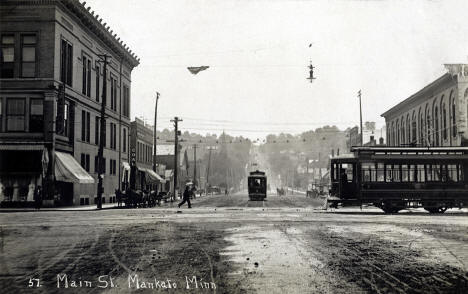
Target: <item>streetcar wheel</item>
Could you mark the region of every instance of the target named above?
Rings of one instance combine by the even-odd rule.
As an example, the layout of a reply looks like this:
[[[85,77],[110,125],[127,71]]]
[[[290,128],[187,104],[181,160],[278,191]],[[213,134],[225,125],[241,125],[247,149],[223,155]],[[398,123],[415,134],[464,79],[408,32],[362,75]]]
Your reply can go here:
[[[438,206],[436,207],[433,206],[429,207],[424,207],[424,209],[430,213],[434,214],[439,213],[444,213],[447,209],[447,207],[445,206]]]
[[[387,203],[383,203],[379,206],[384,212],[384,213],[388,214],[397,213],[401,210],[405,208],[406,207],[402,205],[398,205],[390,202],[385,202]]]

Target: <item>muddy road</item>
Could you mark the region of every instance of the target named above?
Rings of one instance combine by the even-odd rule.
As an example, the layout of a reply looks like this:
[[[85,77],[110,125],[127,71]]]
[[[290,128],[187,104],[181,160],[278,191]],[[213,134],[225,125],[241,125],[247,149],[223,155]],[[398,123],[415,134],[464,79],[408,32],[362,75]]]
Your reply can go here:
[[[442,215],[431,215],[419,210],[405,211],[396,215],[385,215],[375,208],[351,208],[325,212],[322,208],[323,202],[298,195],[284,197],[270,196],[266,202],[249,202],[245,194],[227,196],[221,195],[194,199],[192,209],[182,208],[169,204],[156,208],[134,209],[113,209],[98,211],[64,211],[10,212],[0,213],[0,287],[2,293],[152,293],[157,292],[180,293],[468,293],[468,214],[466,210],[452,210]]]

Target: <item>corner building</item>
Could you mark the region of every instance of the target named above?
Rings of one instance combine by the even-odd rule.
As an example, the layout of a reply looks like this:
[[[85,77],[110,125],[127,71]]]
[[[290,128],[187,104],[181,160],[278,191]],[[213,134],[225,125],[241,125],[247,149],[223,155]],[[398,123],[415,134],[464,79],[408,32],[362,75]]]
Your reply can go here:
[[[385,119],[387,128],[386,135],[387,146],[468,146],[467,106],[468,92],[468,65],[464,64],[446,64],[447,73],[423,88],[413,95],[409,97],[382,114]]]
[[[111,29],[88,7],[76,0],[2,0],[0,4],[0,27],[1,49],[0,72],[0,200],[1,204],[29,202],[33,201],[33,190],[40,184],[44,190],[44,205],[65,205],[94,204],[97,191],[97,159],[100,130],[99,126],[104,78],[107,82],[106,109],[106,136],[104,154],[104,202],[114,201],[116,189],[121,186],[123,167],[128,166],[129,148],[131,71],[139,64],[139,60]],[[111,56],[107,68],[107,75],[103,76],[104,65],[101,61],[101,55]]]

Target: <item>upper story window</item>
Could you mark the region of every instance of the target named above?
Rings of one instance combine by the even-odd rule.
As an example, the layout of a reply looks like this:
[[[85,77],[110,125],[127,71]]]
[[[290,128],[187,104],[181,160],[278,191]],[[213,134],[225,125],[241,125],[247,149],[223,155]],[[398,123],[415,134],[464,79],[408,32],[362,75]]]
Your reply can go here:
[[[30,99],[30,115],[29,126],[30,132],[43,132],[44,125],[43,108],[43,100],[41,99]]]
[[[81,133],[81,140],[84,142],[90,142],[90,113],[84,110],[82,110],[82,114]]]
[[[72,86],[72,82],[73,60],[73,45],[65,40],[63,38],[61,41],[61,61],[60,65],[61,67],[60,76],[60,80],[64,83],[70,86]]]
[[[7,35],[1,35],[1,51],[0,78],[14,78],[14,71],[15,49],[15,37],[12,33]]]
[[[7,127],[7,131],[13,131],[11,132],[20,131],[25,131],[25,98],[7,98],[7,109],[6,113]]]
[[[82,66],[83,64],[82,73],[82,93],[90,98],[91,94],[91,59],[83,54],[82,59]]]
[[[110,108],[115,111],[116,111],[117,107],[117,80],[113,77],[111,75],[111,95]]]
[[[21,77],[35,77],[36,75],[36,35],[22,35],[21,38]]]
[[[129,117],[130,100],[130,96],[129,87],[125,85],[123,87],[123,92],[122,111],[122,115],[126,116],[124,117]]]
[[[96,96],[95,98],[98,103],[100,100],[100,67],[96,62],[95,71],[96,76],[95,74],[96,79],[95,83],[96,91]]]

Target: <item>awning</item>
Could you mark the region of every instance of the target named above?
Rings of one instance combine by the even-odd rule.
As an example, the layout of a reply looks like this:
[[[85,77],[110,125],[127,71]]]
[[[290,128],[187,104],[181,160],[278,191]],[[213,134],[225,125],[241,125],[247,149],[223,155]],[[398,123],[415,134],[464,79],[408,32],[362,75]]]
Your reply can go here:
[[[164,183],[167,182],[160,176],[152,170],[150,169],[146,169],[146,173],[147,181],[153,182],[157,182]]]
[[[87,184],[91,184],[95,182],[93,178],[87,173],[75,159],[71,154],[55,151],[55,176],[57,181],[69,182],[76,183]]]

